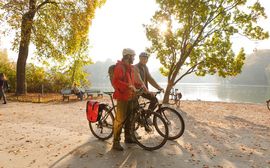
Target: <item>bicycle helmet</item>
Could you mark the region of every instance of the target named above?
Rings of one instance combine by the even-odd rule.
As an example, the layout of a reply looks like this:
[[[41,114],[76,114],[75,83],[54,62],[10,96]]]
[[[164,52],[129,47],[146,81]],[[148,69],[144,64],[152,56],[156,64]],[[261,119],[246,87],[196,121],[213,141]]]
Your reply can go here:
[[[136,55],[134,50],[133,50],[129,48],[124,48],[122,52],[123,57],[124,56],[131,55],[133,56]]]
[[[144,52],[140,53],[139,57],[145,57],[149,58],[150,55],[148,53]]]

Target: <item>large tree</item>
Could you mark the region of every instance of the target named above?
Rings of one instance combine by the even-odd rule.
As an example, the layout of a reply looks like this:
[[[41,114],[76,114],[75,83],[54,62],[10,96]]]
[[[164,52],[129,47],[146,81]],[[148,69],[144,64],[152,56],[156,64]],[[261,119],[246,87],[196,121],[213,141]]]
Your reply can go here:
[[[149,51],[156,54],[162,66],[160,70],[163,75],[167,76],[168,82],[163,102],[168,102],[170,90],[185,76],[194,72],[198,75],[203,76],[206,74],[217,74],[223,77],[230,76],[234,76],[240,73],[244,62],[245,56],[243,48],[236,55],[232,49],[231,37],[236,34],[246,36],[247,38],[260,40],[268,38],[268,32],[265,32],[256,22],[262,17],[266,18],[264,9],[258,1],[248,6],[247,0],[177,0],[173,1],[169,0],[155,0],[159,4],[159,8],[153,16],[150,24],[146,26],[146,34],[151,43],[151,47],[149,47]],[[161,25],[166,25],[166,31],[161,31]]]
[[[89,27],[94,16],[95,9],[104,3],[105,0],[43,0],[0,0],[0,19],[1,25],[9,24],[8,28],[13,30],[15,33],[15,37],[13,41],[13,46],[14,50],[18,50],[17,71],[17,86],[16,90],[17,94],[25,94],[25,80],[26,64],[28,56],[30,41],[35,45],[36,53],[40,59],[50,59],[52,58],[57,61],[62,61],[66,60],[67,56],[81,52],[81,47],[85,45],[88,38]]]

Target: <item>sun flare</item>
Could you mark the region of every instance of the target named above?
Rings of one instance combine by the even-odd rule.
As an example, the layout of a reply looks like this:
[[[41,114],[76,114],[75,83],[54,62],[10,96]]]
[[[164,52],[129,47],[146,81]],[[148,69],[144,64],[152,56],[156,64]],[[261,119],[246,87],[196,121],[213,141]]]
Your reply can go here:
[[[168,26],[166,22],[162,22],[164,23],[160,23],[158,28],[161,33],[163,34],[167,32],[168,30]]]

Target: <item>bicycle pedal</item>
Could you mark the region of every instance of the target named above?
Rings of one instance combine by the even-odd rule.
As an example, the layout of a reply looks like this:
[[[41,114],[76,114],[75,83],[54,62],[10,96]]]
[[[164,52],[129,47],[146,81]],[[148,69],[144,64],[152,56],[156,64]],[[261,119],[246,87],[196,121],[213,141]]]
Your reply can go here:
[[[147,118],[147,124],[149,125],[153,125],[153,123],[151,119],[149,118]]]
[[[149,133],[153,131],[152,130],[149,125],[145,125],[145,131]]]

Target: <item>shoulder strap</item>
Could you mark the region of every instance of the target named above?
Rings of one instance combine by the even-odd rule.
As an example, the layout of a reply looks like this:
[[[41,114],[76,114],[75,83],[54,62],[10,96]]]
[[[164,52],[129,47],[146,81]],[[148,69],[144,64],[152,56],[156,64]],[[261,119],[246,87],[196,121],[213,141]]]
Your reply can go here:
[[[123,80],[125,78],[126,70],[125,66],[121,64],[119,65],[121,66],[123,71],[124,76]]]
[[[126,69],[124,65],[120,64],[123,70],[124,74],[126,73]]]

